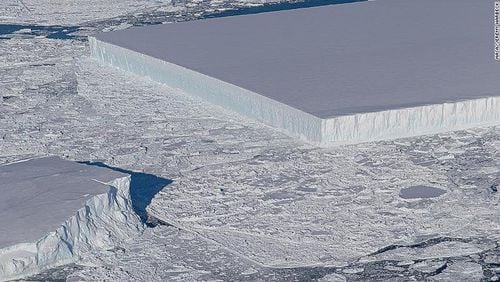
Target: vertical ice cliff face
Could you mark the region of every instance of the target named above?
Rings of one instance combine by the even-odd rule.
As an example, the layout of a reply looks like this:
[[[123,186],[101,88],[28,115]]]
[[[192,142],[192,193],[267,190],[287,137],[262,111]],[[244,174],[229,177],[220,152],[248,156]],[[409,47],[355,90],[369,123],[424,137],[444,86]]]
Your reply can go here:
[[[326,119],[323,122],[321,145],[326,146],[350,143],[355,143],[380,140],[388,140],[398,138],[415,136],[464,129],[476,126],[484,126],[500,124],[500,97],[488,97],[486,98],[476,99],[456,102],[390,110],[384,111],[363,113]]]
[[[243,88],[180,66],[112,44],[101,41],[93,37],[89,37],[91,56],[101,62],[141,76],[147,77],[157,82],[166,84],[171,87],[202,98],[207,101],[259,121],[307,141],[319,144],[321,140],[322,119],[310,114],[259,94]]]
[[[105,249],[114,247],[121,241],[141,233],[144,227],[140,219],[133,211],[130,195],[130,176],[124,176],[107,183],[110,189],[107,193],[97,195],[87,200],[83,208],[79,209],[76,214],[68,219],[52,232],[35,242],[14,245],[0,250],[0,281],[22,278],[36,273],[44,269],[76,261],[81,254],[92,249]]]
[[[311,114],[243,88],[183,67],[128,49],[102,41],[93,37],[89,37],[91,55],[102,63],[106,64],[143,76],[193,95],[199,96],[207,101],[259,121],[283,131],[290,135],[323,147],[415,136],[463,129],[478,126],[500,124],[500,97],[496,96],[475,99],[454,101],[420,106],[399,108],[377,111],[369,111],[323,118]]]

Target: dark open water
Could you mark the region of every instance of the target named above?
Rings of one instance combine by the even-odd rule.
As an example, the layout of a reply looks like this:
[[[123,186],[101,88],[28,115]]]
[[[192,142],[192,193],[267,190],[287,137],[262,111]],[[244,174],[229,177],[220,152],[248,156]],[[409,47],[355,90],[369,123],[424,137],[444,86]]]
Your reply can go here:
[[[260,13],[285,10],[313,7],[329,5],[342,4],[366,1],[368,0],[303,0],[299,2],[287,3],[271,3],[253,7],[245,7],[217,12],[209,14],[202,15],[201,18],[214,18],[232,16],[244,15]],[[61,40],[73,39],[86,40],[86,37],[72,35],[82,27],[78,26],[60,26],[56,25],[50,26],[32,25],[0,24],[0,39],[9,39],[13,37],[15,33],[23,29],[30,29],[30,32],[23,33],[23,35],[30,36],[44,36],[51,39],[63,39]],[[147,21],[143,23],[139,22],[134,22],[133,25],[148,25]]]

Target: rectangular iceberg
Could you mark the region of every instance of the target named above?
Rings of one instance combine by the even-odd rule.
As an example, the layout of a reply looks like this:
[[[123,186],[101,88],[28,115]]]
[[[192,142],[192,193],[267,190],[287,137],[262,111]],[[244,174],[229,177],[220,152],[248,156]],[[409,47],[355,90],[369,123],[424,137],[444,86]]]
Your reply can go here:
[[[101,62],[150,78],[262,122],[322,146],[388,139],[461,129],[473,126],[500,123],[500,62],[494,60],[493,27],[494,1],[444,0],[381,0],[284,11],[133,28],[100,34],[90,38],[91,54]]]

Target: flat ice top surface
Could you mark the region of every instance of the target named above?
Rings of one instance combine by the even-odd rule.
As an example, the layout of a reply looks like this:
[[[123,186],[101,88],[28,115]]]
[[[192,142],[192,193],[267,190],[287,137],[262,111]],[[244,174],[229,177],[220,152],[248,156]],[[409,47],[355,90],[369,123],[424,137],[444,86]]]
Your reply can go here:
[[[247,89],[323,118],[356,113],[432,104],[500,95],[500,62],[494,61],[493,40],[493,0],[381,0],[373,1],[204,20],[135,28],[99,34],[98,39],[174,63]]]
[[[109,190],[108,186],[98,183],[94,179],[104,182],[108,182],[126,175],[109,169],[80,164],[70,161],[63,160],[55,157],[48,157],[4,165],[0,166],[0,249],[20,243],[34,242],[41,238],[49,232],[54,231],[66,220],[75,214],[77,210],[82,208],[87,200],[95,195],[105,193]]]

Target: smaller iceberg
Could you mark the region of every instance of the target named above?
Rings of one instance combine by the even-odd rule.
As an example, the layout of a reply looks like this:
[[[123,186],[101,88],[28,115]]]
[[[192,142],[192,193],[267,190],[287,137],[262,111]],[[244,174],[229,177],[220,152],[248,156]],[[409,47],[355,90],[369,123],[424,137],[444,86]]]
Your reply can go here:
[[[28,160],[0,166],[0,230],[0,281],[18,279],[35,274],[47,268],[74,262],[84,253],[90,250],[111,248],[118,245],[121,241],[139,234],[143,231],[144,225],[133,209],[130,196],[130,175],[106,168],[90,166],[54,157],[48,157]]]

